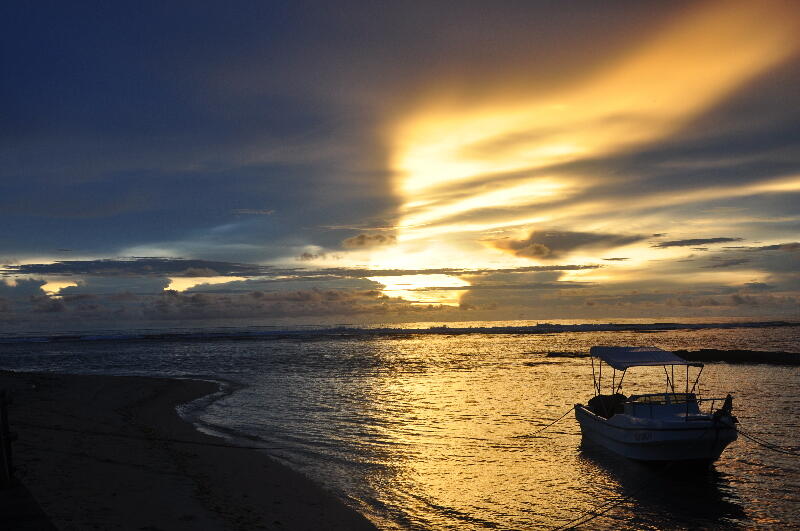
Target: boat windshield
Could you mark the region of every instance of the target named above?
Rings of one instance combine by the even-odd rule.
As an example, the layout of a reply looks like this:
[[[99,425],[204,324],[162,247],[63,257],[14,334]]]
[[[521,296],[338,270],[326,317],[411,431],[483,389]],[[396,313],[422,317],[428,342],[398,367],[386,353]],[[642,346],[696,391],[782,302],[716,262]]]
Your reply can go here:
[[[628,400],[629,403],[646,404],[679,404],[694,403],[697,401],[695,393],[654,393],[656,394],[636,395],[631,396]]]

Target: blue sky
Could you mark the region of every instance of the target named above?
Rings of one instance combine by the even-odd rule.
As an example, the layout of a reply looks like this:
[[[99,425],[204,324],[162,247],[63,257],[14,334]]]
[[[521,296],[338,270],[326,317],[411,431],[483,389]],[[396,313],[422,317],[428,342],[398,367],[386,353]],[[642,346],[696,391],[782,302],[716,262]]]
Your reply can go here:
[[[2,7],[2,69],[0,139],[0,323],[106,319],[279,318],[397,320],[699,316],[798,318],[800,208],[800,13],[792,2],[541,2],[254,2],[212,3],[12,2]]]

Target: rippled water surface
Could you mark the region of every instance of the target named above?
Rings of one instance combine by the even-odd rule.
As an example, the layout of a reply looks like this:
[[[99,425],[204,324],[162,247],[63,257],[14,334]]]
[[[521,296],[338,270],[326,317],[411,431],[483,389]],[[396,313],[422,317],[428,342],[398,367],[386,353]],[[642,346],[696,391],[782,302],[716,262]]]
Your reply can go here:
[[[536,437],[531,434],[592,395],[592,371],[587,359],[545,356],[550,351],[586,352],[591,345],[654,345],[667,349],[696,348],[798,350],[798,327],[746,329],[675,330],[656,333],[614,332],[503,335],[426,335],[235,341],[104,342],[0,346],[0,366],[7,368],[125,374],[208,376],[233,380],[246,385],[199,412],[197,421],[259,438],[281,460],[326,485],[386,529],[488,529],[553,528],[598,508],[608,511],[586,525],[592,528],[771,528],[796,526],[800,509],[800,458],[770,451],[742,438],[732,444],[709,473],[688,475],[676,470],[659,472],[582,445],[578,426],[571,414]],[[735,394],[735,411],[746,431],[797,451],[800,432],[800,367],[712,363],[703,372],[701,392],[705,397]],[[630,370],[625,379],[625,393],[664,390],[663,369],[638,368]]]

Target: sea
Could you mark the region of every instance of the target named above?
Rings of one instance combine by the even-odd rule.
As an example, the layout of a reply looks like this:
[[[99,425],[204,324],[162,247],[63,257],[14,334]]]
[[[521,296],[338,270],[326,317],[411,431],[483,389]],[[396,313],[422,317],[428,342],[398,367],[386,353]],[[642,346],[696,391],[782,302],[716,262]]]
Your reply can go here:
[[[220,392],[181,407],[179,411],[199,429],[260,450],[316,481],[385,530],[581,529],[800,529],[800,365],[706,363],[696,391],[704,398],[723,398],[730,392],[741,430],[765,444],[740,436],[708,471],[660,470],[629,461],[583,442],[571,408],[593,396],[592,364],[582,355],[595,345],[654,346],[669,350],[735,349],[800,353],[800,322],[708,322],[627,320],[611,322],[589,321],[424,323],[358,326],[214,326],[23,333],[18,330],[0,335],[0,368],[10,370],[196,378],[220,382]],[[629,369],[624,382],[624,393],[660,392],[666,387],[664,371],[661,367]],[[603,386],[610,385],[610,370],[603,371]],[[685,373],[675,374],[678,387],[684,386]],[[699,369],[692,368],[689,377],[691,387]]]

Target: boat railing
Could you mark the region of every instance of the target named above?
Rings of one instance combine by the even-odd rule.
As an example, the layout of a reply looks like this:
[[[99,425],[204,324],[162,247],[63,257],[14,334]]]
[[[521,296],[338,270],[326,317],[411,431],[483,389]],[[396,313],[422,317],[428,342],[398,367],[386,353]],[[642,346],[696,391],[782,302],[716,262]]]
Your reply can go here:
[[[714,397],[706,398],[699,398],[693,393],[652,393],[654,394],[634,395],[630,396],[625,402],[630,412],[642,414],[646,411],[652,417],[655,412],[652,407],[658,407],[658,411],[673,410],[673,414],[683,415],[686,420],[713,415],[715,411],[723,406],[725,398]]]
[[[712,414],[723,407],[726,397],[713,397],[709,398],[698,398],[697,401],[699,404],[705,402],[708,407],[708,414]]]
[[[659,405],[676,404],[683,404],[687,402],[697,402],[698,399],[694,393],[651,393],[653,394],[633,395],[626,401],[630,403]]]

